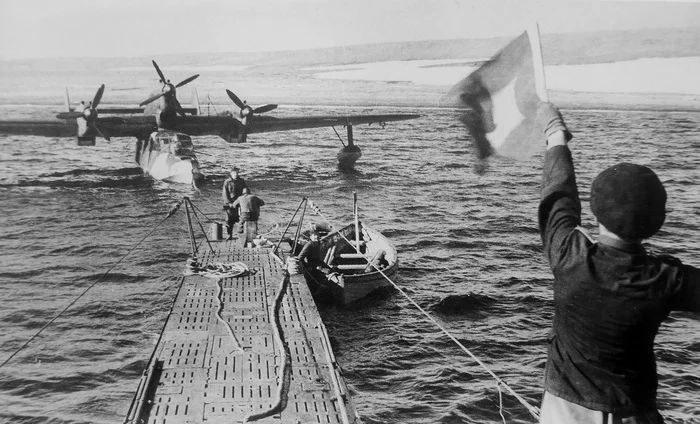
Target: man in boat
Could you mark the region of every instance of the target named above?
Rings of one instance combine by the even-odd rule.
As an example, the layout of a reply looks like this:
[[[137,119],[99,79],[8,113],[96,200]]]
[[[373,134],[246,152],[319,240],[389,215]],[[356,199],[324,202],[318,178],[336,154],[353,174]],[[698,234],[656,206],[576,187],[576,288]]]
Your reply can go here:
[[[305,261],[308,265],[308,268],[314,270],[325,268],[328,268],[321,257],[319,235],[316,231],[312,231],[309,235],[310,241],[304,245],[297,257],[301,263]]]
[[[264,201],[255,195],[251,194],[249,189],[246,187],[242,189],[242,194],[231,204],[233,208],[238,208],[239,218],[241,222],[239,232],[243,234],[244,230],[246,234],[253,237],[257,235],[257,222],[259,218],[261,206],[265,205]]]
[[[581,210],[572,157],[567,143],[572,138],[558,110],[549,103],[542,103],[536,119],[544,130],[546,144],[539,216],[539,224],[545,252],[554,274],[554,324],[548,338],[548,356],[545,371],[545,389],[540,418],[540,423],[664,423],[656,407],[657,376],[653,345],[659,327],[671,311],[700,312],[700,269],[685,264],[673,257],[648,253],[640,242],[659,231],[665,220],[666,192],[657,175],[648,167],[626,163],[617,164],[601,172],[591,184],[590,207],[599,224],[599,236],[596,243],[580,228]]]
[[[235,225],[239,220],[238,208],[231,205],[242,195],[243,191],[247,186],[245,181],[239,174],[239,169],[235,167],[229,172],[229,177],[225,180],[223,185],[222,196],[224,204],[224,209],[226,213],[226,217],[228,240],[232,240],[232,232]]]
[[[320,235],[315,229],[310,232],[309,237],[310,241],[304,245],[297,257],[300,262],[306,262],[308,268],[313,278],[319,281],[329,277],[331,275],[335,274],[333,271],[321,256]]]

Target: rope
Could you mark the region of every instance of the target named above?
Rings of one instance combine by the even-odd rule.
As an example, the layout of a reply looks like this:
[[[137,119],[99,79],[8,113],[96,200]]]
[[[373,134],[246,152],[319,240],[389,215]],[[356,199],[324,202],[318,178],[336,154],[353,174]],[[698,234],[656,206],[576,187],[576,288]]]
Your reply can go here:
[[[249,272],[248,268],[243,262],[223,263],[215,263],[206,265],[202,267],[193,259],[188,261],[183,275],[201,275],[210,278],[218,279],[227,278],[231,278],[239,276]]]
[[[280,356],[284,357],[281,370],[281,381],[277,389],[277,402],[269,410],[250,414],[243,418],[243,423],[246,423],[268,417],[278,413],[285,409],[288,401],[288,392],[291,382],[291,353],[288,345],[284,338],[284,334],[280,320],[280,310],[282,306],[282,301],[288,288],[289,280],[289,272],[285,272],[284,277],[281,282],[276,297],[273,311],[274,331],[275,340],[281,348]]]
[[[231,327],[230,323],[224,320],[221,314],[224,307],[224,303],[222,299],[222,293],[223,291],[222,282],[224,278],[234,278],[245,274],[249,272],[248,266],[241,262],[237,262],[233,264],[237,272],[233,275],[229,275],[217,279],[217,299],[218,301],[217,318],[220,322],[226,325],[228,332],[236,346],[236,351],[240,353],[245,352],[240,342],[235,335]]]
[[[212,219],[201,211],[193,202],[190,202],[194,209],[203,215],[210,223],[212,222],[216,222],[216,221]],[[200,152],[196,153],[199,154],[199,153]]]
[[[269,231],[264,233],[258,233],[258,235],[263,236],[269,235],[271,234],[276,230],[280,232],[280,235],[282,235],[281,224],[286,221],[284,220],[288,217],[287,216],[291,214],[291,211],[286,211],[280,218],[276,220],[272,223]]]
[[[196,220],[209,247],[211,252],[215,252],[212,246],[211,245],[210,241],[204,228],[201,221],[198,216],[193,203],[187,197],[187,203],[193,207],[193,214]]]
[[[105,272],[99,277],[76,298],[60,312],[49,321],[28,340],[7,358],[0,366],[1,369],[20,352],[24,349],[46,329],[65,313],[69,309],[74,305],[90,290],[119,264],[134,250],[149,237],[152,233],[178,210],[184,200],[184,198],[174,205],[163,220],[162,220],[137,243]]]
[[[280,222],[290,213],[286,212],[281,218],[273,223],[269,231],[265,233],[259,233],[257,234],[263,236],[271,234],[276,230],[279,230],[280,226]],[[211,218],[199,209],[195,204],[191,202],[190,204],[192,205],[195,210],[203,215],[207,220],[207,222],[211,223],[214,222],[219,222]]]
[[[468,349],[416,302],[400,287],[393,281],[380,269],[376,266],[370,263],[378,272],[412,304],[426,317],[486,371],[490,376],[496,380],[500,399],[501,393],[500,387],[501,385],[509,391],[531,414],[535,419],[539,420],[539,409],[531,405],[523,398],[518,394],[492,371]],[[310,200],[312,209],[325,221],[330,222],[321,212],[319,208]],[[358,246],[354,246],[343,234],[338,232],[345,241],[355,249],[357,253],[360,253]],[[499,413],[505,422],[502,412],[502,401],[501,401]]]

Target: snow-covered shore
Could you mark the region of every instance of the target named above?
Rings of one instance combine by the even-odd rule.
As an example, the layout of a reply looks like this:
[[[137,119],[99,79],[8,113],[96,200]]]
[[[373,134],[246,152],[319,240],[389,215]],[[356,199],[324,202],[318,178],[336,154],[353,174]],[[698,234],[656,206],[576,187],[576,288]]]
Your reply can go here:
[[[580,65],[546,66],[545,71],[547,86],[549,90],[566,91],[610,93],[660,93],[700,95],[700,57],[686,57],[684,58],[650,58],[610,63]],[[451,86],[474,70],[475,66],[459,66],[460,63],[472,63],[482,59],[394,61],[312,68],[316,78],[327,79],[378,81],[403,81],[423,85],[440,85]]]

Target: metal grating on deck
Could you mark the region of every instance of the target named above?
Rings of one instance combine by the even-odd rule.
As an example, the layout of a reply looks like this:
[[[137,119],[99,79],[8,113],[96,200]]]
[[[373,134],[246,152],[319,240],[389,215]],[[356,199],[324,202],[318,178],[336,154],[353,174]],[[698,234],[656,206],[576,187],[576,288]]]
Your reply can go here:
[[[147,371],[144,375],[129,416],[124,422],[157,424],[226,423],[245,422],[245,417],[251,417],[248,422],[267,423],[360,423],[335,360],[327,335],[313,300],[302,276],[287,276],[277,259],[266,250],[237,248],[233,243],[222,242],[213,244],[218,250],[204,254],[200,260],[201,264],[244,262],[251,272],[247,275],[219,281],[201,276],[186,276]],[[219,320],[219,289],[222,302]],[[281,330],[282,344],[276,328]],[[283,297],[277,293],[284,287]]]

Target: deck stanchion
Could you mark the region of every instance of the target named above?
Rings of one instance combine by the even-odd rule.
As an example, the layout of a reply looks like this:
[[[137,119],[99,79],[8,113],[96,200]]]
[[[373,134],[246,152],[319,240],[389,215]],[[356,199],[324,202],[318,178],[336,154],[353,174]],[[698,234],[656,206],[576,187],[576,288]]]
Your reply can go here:
[[[302,206],[307,201],[307,197],[303,197],[301,201],[297,207],[295,211],[282,234],[280,237],[280,239],[275,247],[273,251],[276,254],[281,243],[284,236],[294,220],[299,210]]]
[[[192,247],[192,253],[195,258],[197,255],[197,250],[192,224],[190,212],[189,207],[189,199],[188,197],[184,197],[185,201],[185,206],[186,214],[188,225],[188,229],[190,237],[190,239]]]

